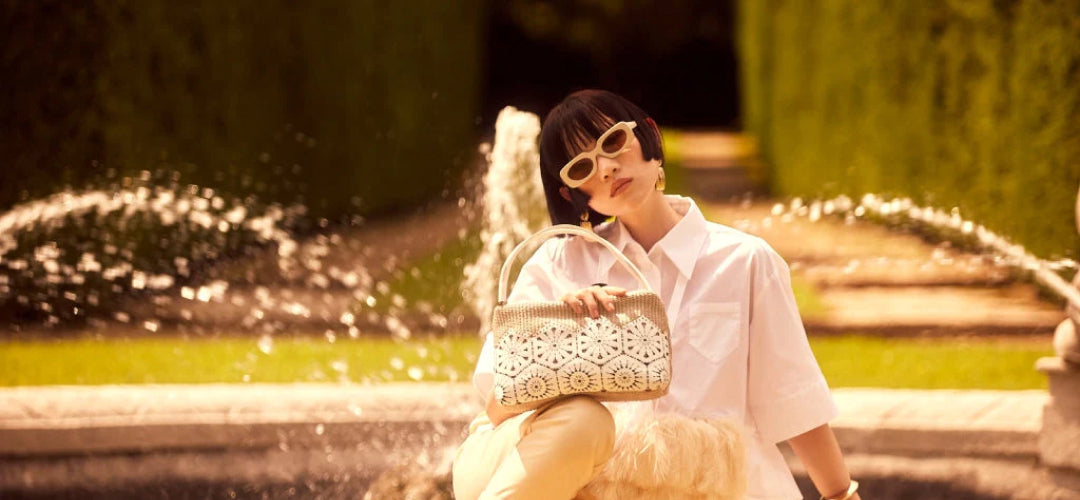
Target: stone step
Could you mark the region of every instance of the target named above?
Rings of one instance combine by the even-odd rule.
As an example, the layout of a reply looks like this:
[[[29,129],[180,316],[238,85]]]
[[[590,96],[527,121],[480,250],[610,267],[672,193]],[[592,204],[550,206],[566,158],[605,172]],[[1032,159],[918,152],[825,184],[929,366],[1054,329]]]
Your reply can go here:
[[[0,389],[0,456],[25,456],[144,452],[159,450],[226,448],[321,448],[327,444],[343,445],[368,442],[379,436],[373,433],[392,425],[430,428],[437,437],[456,440],[464,423],[478,411],[476,392],[465,384],[421,384],[391,383],[375,385],[286,384],[233,384],[21,387]],[[394,432],[385,438],[406,438]],[[415,438],[425,433],[411,432]]]
[[[964,287],[999,287],[1015,283],[1015,275],[1010,269],[1001,266],[987,265],[979,257],[969,257],[960,262],[949,261],[939,262],[914,259],[899,259],[877,258],[861,259],[855,258],[844,260],[839,259],[823,262],[797,259],[789,263],[792,272],[819,288],[834,287],[937,287],[941,286]]]
[[[907,455],[938,455],[1035,457],[1038,453],[1038,436],[1041,426],[1043,408],[1050,398],[1045,391],[935,390],[834,388],[834,395],[841,415],[831,423],[844,450],[848,452]]]
[[[844,453],[845,464],[853,477],[859,481],[862,498],[907,500],[914,499],[983,500],[1080,500],[1080,479],[1074,472],[1046,467],[1033,460],[971,457],[960,458],[934,455],[901,456],[888,454]],[[803,465],[794,454],[786,454],[789,466],[793,471],[804,498],[811,499],[820,496],[807,474]]]
[[[1034,334],[1050,334],[1065,317],[1064,310],[1037,299],[1033,287],[1022,285],[1012,285],[1007,287],[983,288],[947,286],[923,287],[886,287],[828,288],[820,291],[820,298],[828,310],[822,317],[807,319],[807,330],[813,332],[872,332],[949,334],[962,333],[988,334],[999,333]]]
[[[710,161],[754,158],[758,152],[757,144],[755,138],[749,135],[715,130],[683,130],[678,133],[678,150],[677,155],[685,162]]]

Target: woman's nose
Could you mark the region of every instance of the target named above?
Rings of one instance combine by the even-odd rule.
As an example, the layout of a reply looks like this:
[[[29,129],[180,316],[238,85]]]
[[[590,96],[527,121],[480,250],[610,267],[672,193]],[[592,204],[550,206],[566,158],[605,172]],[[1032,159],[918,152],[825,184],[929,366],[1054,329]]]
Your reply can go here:
[[[613,158],[599,157],[597,159],[597,165],[601,175],[604,180],[609,180],[615,176],[619,168],[619,164],[617,160]]]

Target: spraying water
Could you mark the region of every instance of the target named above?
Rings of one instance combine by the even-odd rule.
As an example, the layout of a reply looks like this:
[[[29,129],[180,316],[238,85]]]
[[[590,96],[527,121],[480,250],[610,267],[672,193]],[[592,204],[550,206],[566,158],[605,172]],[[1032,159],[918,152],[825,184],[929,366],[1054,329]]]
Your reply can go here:
[[[1015,268],[1031,273],[1034,277],[1074,305],[1080,305],[1080,293],[1059,275],[1061,271],[1075,271],[1079,266],[1073,259],[1042,259],[1030,253],[1021,245],[1012,242],[982,225],[962,217],[958,207],[947,211],[937,208],[918,205],[909,198],[888,198],[874,194],[866,194],[857,201],[842,195],[828,200],[813,200],[808,203],[801,198],[794,198],[787,204],[779,203],[773,206],[770,216],[760,222],[764,227],[770,225],[774,217],[785,223],[795,217],[805,217],[813,223],[827,216],[843,217],[848,225],[860,219],[874,219],[895,225],[927,229],[967,243],[979,250],[990,253],[998,264]]]
[[[150,171],[107,188],[82,191],[69,190],[15,207],[0,215],[0,316],[11,331],[36,330],[43,326],[80,330],[84,325],[114,331],[140,330],[151,333],[218,331],[259,333],[258,351],[273,353],[274,335],[282,331],[295,332],[296,323],[319,325],[330,343],[342,334],[357,338],[367,328],[390,332],[395,338],[407,338],[418,321],[445,328],[447,319],[422,301],[411,304],[392,289],[388,282],[403,274],[396,259],[380,257],[351,226],[340,226],[300,238],[297,228],[314,227],[303,205],[260,204],[255,198],[229,200],[212,188],[179,184],[175,175],[171,184],[156,184]],[[422,311],[414,322],[405,317],[407,311]],[[334,370],[347,375],[347,365]]]
[[[367,238],[351,234],[351,228],[338,226],[301,237],[297,228],[315,228],[303,205],[260,204],[256,198],[232,199],[210,187],[181,184],[175,172],[168,183],[152,180],[162,176],[147,171],[100,190],[70,190],[17,206],[0,214],[0,315],[11,330],[36,329],[41,325],[77,329],[86,324],[113,331],[134,329],[152,333],[224,331],[256,333],[253,351],[268,355],[275,353],[276,334],[296,331],[296,324],[314,324],[330,343],[346,335],[354,339],[371,330],[391,333],[397,339],[409,339],[415,327],[445,331],[452,322],[442,310],[422,300],[407,299],[392,287],[395,279],[406,276],[423,281],[419,268],[403,265],[396,255],[380,256]],[[547,222],[538,165],[539,118],[507,107],[498,117],[494,146],[486,146],[488,166],[478,198],[482,201],[481,254],[466,270],[462,292],[480,320],[486,322],[493,306],[498,268],[513,246]],[[415,366],[389,364],[390,371],[415,380],[429,377]],[[343,378],[350,374],[347,363],[332,369]]]
[[[296,266],[299,246],[286,227],[305,213],[302,206],[284,208],[274,204],[257,213],[239,201],[228,202],[209,188],[152,185],[147,170],[137,179],[124,179],[128,187],[84,192],[67,191],[18,206],[0,216],[0,303],[20,317],[44,316],[45,323],[51,325],[77,320],[91,312],[110,312],[116,321],[131,322],[130,312],[110,310],[115,298],[125,294],[166,293],[195,301],[222,300],[230,284],[217,278],[204,283],[177,283],[192,277],[192,266],[245,246],[276,246],[278,269],[285,274]],[[156,332],[157,323],[148,318],[145,329]]]
[[[495,301],[498,273],[504,261],[516,244],[544,226],[546,217],[543,189],[540,177],[539,156],[537,140],[540,130],[540,121],[536,115],[507,106],[497,116],[494,146],[488,156],[489,167],[483,179],[483,202],[481,236],[483,248],[476,262],[466,267],[462,292],[481,322],[481,332],[487,332]]]

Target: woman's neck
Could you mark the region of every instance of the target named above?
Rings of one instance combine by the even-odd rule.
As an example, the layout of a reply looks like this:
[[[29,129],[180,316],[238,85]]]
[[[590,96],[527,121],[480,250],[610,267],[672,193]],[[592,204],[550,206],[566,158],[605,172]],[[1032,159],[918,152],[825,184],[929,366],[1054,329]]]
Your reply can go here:
[[[646,253],[659,241],[681,220],[681,216],[673,209],[660,192],[656,196],[652,196],[636,211],[621,215],[619,219],[629,232],[632,238],[640,244]]]

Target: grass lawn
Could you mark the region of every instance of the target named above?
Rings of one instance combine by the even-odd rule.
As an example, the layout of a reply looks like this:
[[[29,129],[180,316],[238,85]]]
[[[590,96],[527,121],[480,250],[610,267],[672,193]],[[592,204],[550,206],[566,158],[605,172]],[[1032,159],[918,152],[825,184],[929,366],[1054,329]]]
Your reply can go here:
[[[111,340],[71,340],[52,342],[0,342],[0,386],[75,384],[331,382],[375,383],[387,381],[468,381],[481,345],[479,339],[470,334],[440,338],[415,339],[402,343],[386,339],[337,340],[333,343],[319,337],[282,339],[260,346],[256,339],[230,338],[186,340],[175,338]],[[811,338],[813,350],[832,387],[943,388],[980,389],[1046,389],[1046,378],[1032,367],[1037,358],[1051,354],[1050,340],[996,339],[927,339],[832,336]]]
[[[995,389],[1004,390],[1047,389],[1047,377],[1033,368],[1037,358],[1053,355],[1051,340],[1045,337],[1027,339],[1023,338],[888,338],[850,335],[844,336],[811,338],[811,347],[831,387],[866,387],[934,389]]]
[[[80,385],[162,383],[245,383],[338,382],[373,383],[391,381],[427,380],[452,381],[469,379],[480,347],[480,340],[474,336],[412,339],[406,343],[385,339],[340,339],[332,343],[321,337],[277,339],[268,344],[252,338],[182,339],[173,337],[103,340],[72,340],[41,342],[0,342],[0,386],[71,384]]]

